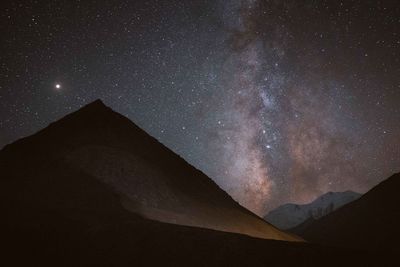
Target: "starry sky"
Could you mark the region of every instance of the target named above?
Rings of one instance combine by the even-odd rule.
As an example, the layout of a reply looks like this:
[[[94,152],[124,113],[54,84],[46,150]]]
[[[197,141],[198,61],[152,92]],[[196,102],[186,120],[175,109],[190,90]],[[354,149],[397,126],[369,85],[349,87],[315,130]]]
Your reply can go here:
[[[209,176],[243,205],[260,215],[286,202],[305,203],[328,191],[352,190],[363,193],[391,174],[400,171],[400,7],[399,1],[263,1],[259,0],[147,1],[9,1],[0,5],[0,147],[35,132],[67,114],[99,98],[116,111],[126,116]]]

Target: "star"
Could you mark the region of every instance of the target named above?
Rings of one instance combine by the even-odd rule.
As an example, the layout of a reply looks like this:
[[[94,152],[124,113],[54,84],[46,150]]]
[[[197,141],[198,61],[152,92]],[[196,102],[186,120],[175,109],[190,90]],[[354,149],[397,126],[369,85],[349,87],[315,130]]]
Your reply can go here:
[[[238,201],[261,215],[275,206],[291,201],[311,200],[327,189],[365,191],[391,171],[400,171],[398,143],[400,136],[400,105],[400,82],[396,71],[400,69],[398,10],[383,14],[377,9],[372,11],[367,3],[357,5],[359,17],[348,14],[349,20],[326,19],[340,14],[341,6],[333,1],[316,1],[315,5],[283,6],[273,1],[267,5],[261,0],[187,1],[200,3],[186,3],[182,12],[166,12],[164,17],[157,15],[164,8],[174,10],[181,1],[150,1],[124,1],[106,16],[101,15],[105,7],[99,3],[89,9],[83,5],[77,6],[77,12],[68,14],[68,0],[57,5],[57,19],[53,19],[53,12],[26,1],[24,9],[0,9],[0,17],[10,19],[10,29],[2,35],[7,44],[3,52],[5,61],[0,64],[2,81],[0,85],[0,148],[24,134],[31,133],[75,109],[100,98],[109,106],[159,138],[162,143],[180,152],[183,158],[189,158],[194,166],[205,172]],[[204,17],[197,19],[198,8],[204,11]],[[40,27],[40,21],[48,21],[48,27]],[[24,32],[31,32],[41,38],[33,38]],[[380,3],[381,8],[389,8],[390,4]],[[25,13],[32,16],[27,24]],[[26,71],[20,72],[22,61]],[[289,23],[305,20],[310,23]],[[132,9],[137,11],[132,21]],[[357,67],[362,58],[363,67]],[[349,21],[358,27],[349,26]]]

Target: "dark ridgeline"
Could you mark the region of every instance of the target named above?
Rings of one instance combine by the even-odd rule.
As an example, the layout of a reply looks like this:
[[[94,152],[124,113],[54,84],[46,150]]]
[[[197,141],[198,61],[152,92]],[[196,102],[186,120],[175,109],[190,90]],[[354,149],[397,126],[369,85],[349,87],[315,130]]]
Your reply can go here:
[[[26,172],[23,179],[37,183],[36,179],[27,178],[33,173],[45,171],[54,164],[62,165],[53,171],[58,172],[68,169],[85,173],[112,187],[120,197],[124,207],[147,218],[178,224],[202,227],[231,232],[237,232],[264,238],[292,241],[301,240],[290,234],[285,233],[270,225],[238,204],[209,178],[186,162],[181,158],[138,127],[125,117],[113,111],[98,100],[92,103],[52,124],[45,129],[30,137],[22,139],[9,146],[6,146],[0,156],[1,164],[7,167],[16,164]],[[53,186],[46,181],[40,189],[52,191],[46,185]],[[59,183],[60,178],[54,177],[53,183]],[[12,179],[19,182],[20,179]]]
[[[347,247],[374,250],[393,251],[400,252],[400,193],[400,174],[396,174],[376,186],[357,200],[346,205],[320,219],[306,222],[290,230],[303,237],[307,240],[318,243],[343,247]]]
[[[8,264],[53,265],[153,265],[157,264],[176,265],[241,265],[262,266],[269,264],[281,266],[294,264],[304,266],[338,265],[344,262],[354,265],[363,265],[367,263],[376,263],[377,255],[366,254],[358,250],[338,249],[304,243],[261,239],[228,232],[234,232],[272,239],[299,240],[294,236],[279,231],[236,203],[210,179],[143,131],[126,118],[108,108],[100,100],[95,102],[67,116],[34,135],[17,141],[0,151],[0,178],[2,240],[6,247],[2,261]],[[223,231],[204,229],[209,228]]]

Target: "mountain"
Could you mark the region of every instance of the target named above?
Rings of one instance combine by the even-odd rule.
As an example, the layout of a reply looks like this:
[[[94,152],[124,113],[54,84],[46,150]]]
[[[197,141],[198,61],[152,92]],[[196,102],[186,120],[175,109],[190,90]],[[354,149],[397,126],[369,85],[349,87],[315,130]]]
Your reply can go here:
[[[0,263],[4,266],[235,266],[335,266],[346,264],[353,266],[380,266],[388,257],[382,257],[380,253],[366,253],[361,250],[335,248],[307,243],[265,239],[269,238],[295,240],[299,239],[276,229],[239,205],[206,176],[188,164],[124,117],[114,112],[98,100],[52,124],[38,133],[10,144],[0,151],[0,233],[2,244]],[[189,224],[199,227],[182,225]],[[214,228],[220,231],[205,228]]]
[[[298,225],[306,221],[318,219],[328,214],[342,206],[359,198],[361,194],[355,192],[349,191],[343,192],[329,192],[322,195],[310,203],[302,205],[292,204],[286,204],[278,207],[270,212],[263,218],[268,222],[280,229],[288,229],[293,228]]]
[[[400,205],[400,197],[399,193],[400,187],[400,173],[394,175],[382,182],[358,199],[319,219],[314,221],[308,221],[291,230],[303,237],[307,240],[318,243],[344,247],[349,247],[363,249],[391,251],[390,250],[400,251],[400,246],[398,241],[400,238]]]
[[[3,174],[1,183],[6,196],[10,187],[19,192],[19,197],[31,198],[29,205],[46,196],[51,203],[39,203],[56,211],[58,199],[53,199],[52,191],[63,182],[64,170],[82,173],[94,178],[113,189],[118,196],[124,208],[145,218],[171,223],[245,234],[256,237],[292,241],[301,240],[293,235],[280,231],[238,204],[209,178],[138,127],[125,117],[115,112],[98,100],[90,104],[52,124],[35,134],[5,147],[0,154],[0,169]],[[49,172],[53,172],[53,180],[45,180],[41,173]],[[86,185],[89,194],[95,193]],[[9,196],[11,201],[15,201],[15,196]],[[42,193],[35,196],[35,190]],[[76,187],[80,187],[77,180]],[[57,169],[51,168],[58,165]]]

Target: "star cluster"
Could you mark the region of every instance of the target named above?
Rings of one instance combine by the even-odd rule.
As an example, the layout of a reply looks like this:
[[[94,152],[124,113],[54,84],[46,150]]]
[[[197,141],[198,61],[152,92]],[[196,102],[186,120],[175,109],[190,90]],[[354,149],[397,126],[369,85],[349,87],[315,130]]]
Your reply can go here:
[[[261,215],[278,205],[289,202],[304,203],[328,191],[352,190],[364,192],[392,173],[400,170],[400,5],[395,1],[262,1],[258,0],[196,1],[11,1],[0,10],[1,51],[0,58],[0,148],[21,137],[31,134],[68,113],[98,98],[136,123],[211,177],[243,205]]]

